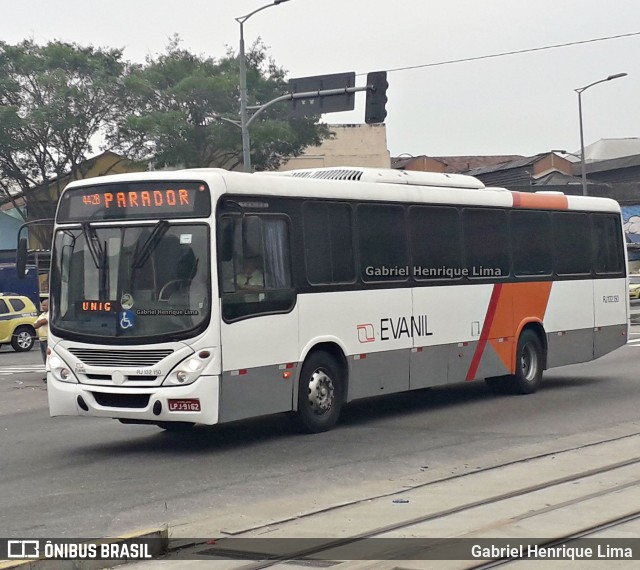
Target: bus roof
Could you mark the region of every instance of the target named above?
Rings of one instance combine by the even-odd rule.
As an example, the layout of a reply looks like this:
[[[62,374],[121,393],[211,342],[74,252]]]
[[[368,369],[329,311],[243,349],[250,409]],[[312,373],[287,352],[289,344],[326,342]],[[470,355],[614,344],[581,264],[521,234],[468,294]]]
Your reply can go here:
[[[475,177],[458,174],[436,173],[377,168],[351,167],[332,167],[278,172],[258,172],[251,174],[214,168],[200,168],[169,171],[156,171],[113,175],[71,182],[68,187],[122,183],[126,181],[161,180],[201,180],[209,184],[214,202],[223,194],[235,194],[273,196],[293,196],[307,198],[334,199],[378,200],[382,201],[466,205],[478,205],[535,209],[620,212],[620,206],[614,199],[568,195],[558,192],[539,191],[535,192],[516,192],[501,188],[487,187]]]

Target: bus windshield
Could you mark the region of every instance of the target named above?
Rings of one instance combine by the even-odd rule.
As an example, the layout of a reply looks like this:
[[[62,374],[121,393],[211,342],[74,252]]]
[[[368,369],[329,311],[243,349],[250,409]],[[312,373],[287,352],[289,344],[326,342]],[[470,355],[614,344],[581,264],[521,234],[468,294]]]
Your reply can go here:
[[[154,342],[187,338],[203,329],[209,321],[211,301],[210,283],[209,234],[207,224],[173,224],[159,220],[155,225],[97,226],[86,223],[77,228],[58,229],[55,236],[52,275],[54,296],[52,305],[51,328],[87,341],[112,342]]]

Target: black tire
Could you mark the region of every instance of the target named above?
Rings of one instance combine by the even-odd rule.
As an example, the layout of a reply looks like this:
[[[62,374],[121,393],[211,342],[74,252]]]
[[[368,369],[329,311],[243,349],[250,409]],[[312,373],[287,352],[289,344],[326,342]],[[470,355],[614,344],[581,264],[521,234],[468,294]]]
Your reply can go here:
[[[298,425],[301,430],[308,433],[317,433],[327,431],[334,427],[338,421],[345,398],[345,383],[341,369],[333,356],[323,351],[317,351],[308,356],[302,367],[298,388],[298,406],[295,418]]]
[[[515,374],[510,377],[509,383],[512,393],[517,394],[530,394],[536,392],[541,383],[544,365],[544,351],[540,340],[537,334],[529,329],[525,329],[522,333],[518,341],[516,357],[516,367]]]
[[[17,352],[25,352],[31,350],[35,343],[35,334],[34,330],[27,326],[20,326],[13,332],[11,343],[13,349]]]

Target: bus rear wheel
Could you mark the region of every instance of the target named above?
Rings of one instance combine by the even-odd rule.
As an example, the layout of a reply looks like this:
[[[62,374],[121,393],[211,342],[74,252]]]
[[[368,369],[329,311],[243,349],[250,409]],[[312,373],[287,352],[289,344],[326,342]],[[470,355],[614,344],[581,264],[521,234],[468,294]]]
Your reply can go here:
[[[318,351],[310,355],[304,363],[301,371],[298,390],[298,404],[296,416],[296,422],[301,429],[308,433],[317,433],[330,430],[337,423],[344,401],[344,382],[340,367],[333,356],[326,352]]]
[[[541,383],[544,364],[544,351],[538,335],[530,329],[525,329],[519,339],[517,349],[515,374],[491,378],[487,378],[485,382],[494,392],[504,394],[530,394],[536,392]]]

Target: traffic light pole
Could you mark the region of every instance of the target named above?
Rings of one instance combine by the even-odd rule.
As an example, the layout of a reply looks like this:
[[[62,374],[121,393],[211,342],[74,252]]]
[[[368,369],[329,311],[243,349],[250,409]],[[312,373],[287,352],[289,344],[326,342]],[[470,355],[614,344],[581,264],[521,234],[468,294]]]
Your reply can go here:
[[[321,97],[342,95],[356,92],[367,91],[371,86],[363,86],[361,87],[353,87],[333,89],[313,91],[297,93],[291,93],[280,96],[260,106],[247,107],[248,110],[257,111],[248,120],[246,124],[247,128],[257,116],[263,111],[274,104],[279,102],[300,99],[313,99]]]
[[[243,157],[249,149],[249,133],[248,129],[251,123],[266,109],[279,102],[301,99],[313,99],[323,97],[338,96],[358,92],[367,91],[369,97],[369,93],[374,93],[378,87],[374,84],[358,87],[350,87],[302,92],[296,93],[290,93],[275,98],[259,106],[244,106],[245,118],[248,111],[255,111],[250,118],[239,121],[226,118],[216,114],[212,116],[212,119],[229,123],[241,129],[243,137]],[[246,160],[244,164],[250,164]]]

